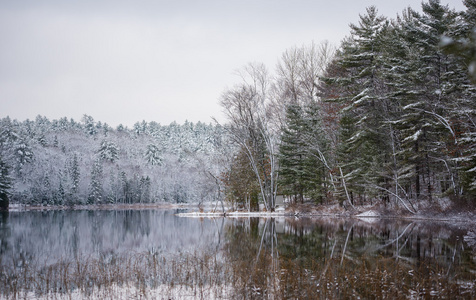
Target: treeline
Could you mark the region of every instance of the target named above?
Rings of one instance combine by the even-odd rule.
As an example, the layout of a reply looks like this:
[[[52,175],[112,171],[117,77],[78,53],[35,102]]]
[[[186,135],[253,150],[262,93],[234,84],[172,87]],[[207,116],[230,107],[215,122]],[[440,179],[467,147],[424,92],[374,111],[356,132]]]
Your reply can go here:
[[[52,121],[40,116],[34,121],[17,122],[4,117],[0,123],[0,203],[9,198],[15,202],[37,204],[71,204],[169,202],[220,200],[225,197],[232,205],[257,210],[261,202],[267,210],[275,210],[277,195],[285,195],[294,202],[339,203],[347,207],[362,204],[383,203],[415,212],[422,206],[451,203],[443,200],[475,200],[476,193],[476,0],[465,0],[466,11],[457,12],[435,0],[422,3],[422,13],[409,7],[394,19],[379,15],[377,7],[369,7],[358,23],[350,25],[350,34],[337,49],[326,43],[291,48],[283,53],[273,74],[262,64],[250,64],[240,71],[241,82],[223,93],[220,103],[228,120],[225,126],[187,123],[164,126],[154,122],[136,123],[131,130],[120,125],[114,129],[85,115],[81,122],[64,119]]]
[[[263,65],[253,64],[246,67],[242,75],[243,82],[225,92],[220,102],[229,120],[228,131],[241,148],[228,175],[228,196],[249,206],[263,198],[267,209],[274,209],[277,194],[289,195],[293,201],[312,201],[318,203],[340,203],[347,206],[379,202],[393,204],[415,213],[421,205],[434,204],[437,199],[474,199],[476,195],[476,87],[474,83],[476,70],[475,50],[476,36],[476,0],[465,0],[466,11],[457,12],[435,0],[422,3],[422,13],[408,7],[395,20],[379,15],[377,7],[369,7],[358,23],[350,25],[350,34],[335,52],[327,43],[288,49],[279,60],[275,74],[271,76]],[[247,180],[251,173],[254,179]]]
[[[196,202],[215,200],[219,197],[219,187],[214,177],[220,175],[220,158],[228,148],[222,126],[200,123],[191,123],[163,125],[153,122],[138,122],[130,129],[121,125],[114,129],[105,123],[97,122],[90,116],[85,115],[80,122],[65,118],[52,121],[39,115],[34,121],[28,120],[21,122],[6,117],[0,120],[0,193],[5,201],[16,203],[35,205],[65,205],[117,203]]]

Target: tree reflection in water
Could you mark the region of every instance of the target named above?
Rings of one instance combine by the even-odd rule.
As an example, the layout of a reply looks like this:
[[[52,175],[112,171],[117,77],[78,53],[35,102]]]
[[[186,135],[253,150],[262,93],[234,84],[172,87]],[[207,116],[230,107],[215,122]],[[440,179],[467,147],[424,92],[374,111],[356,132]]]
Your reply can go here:
[[[467,231],[442,224],[433,224],[410,222],[382,221],[371,224],[354,220],[321,219],[317,220],[305,219],[294,220],[258,219],[237,219],[226,231],[227,242],[225,248],[226,263],[233,268],[233,280],[235,296],[241,298],[277,298],[281,299],[296,298],[334,298],[375,298],[442,297],[453,298],[457,297],[470,298],[476,296],[476,288],[474,284],[476,277],[475,252],[464,244],[462,237]]]
[[[196,299],[222,298],[231,299],[264,299],[428,298],[476,298],[476,243],[473,243],[474,229],[439,223],[397,221],[373,219],[372,223],[350,219],[240,218],[192,219],[175,217],[172,212],[152,211],[122,211],[23,213],[7,213],[0,216],[0,299],[28,298],[30,294],[68,300],[78,290],[83,297],[94,299],[120,299],[143,297],[153,298]],[[132,292],[126,288],[133,286]]]

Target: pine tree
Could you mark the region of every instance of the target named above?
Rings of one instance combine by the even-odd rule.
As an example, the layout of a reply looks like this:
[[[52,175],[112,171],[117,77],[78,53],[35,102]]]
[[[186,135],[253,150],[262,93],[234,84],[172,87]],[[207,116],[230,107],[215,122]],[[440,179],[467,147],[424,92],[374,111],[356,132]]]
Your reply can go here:
[[[112,163],[116,161],[118,159],[118,155],[119,151],[118,146],[113,142],[106,141],[102,141],[100,148],[98,151],[100,158],[101,159]]]
[[[240,149],[231,160],[229,170],[221,175],[221,179],[225,185],[225,193],[226,201],[234,208],[238,205],[250,210],[251,211],[259,211],[259,196],[260,190],[258,181],[256,175],[250,167],[250,163],[245,149]]]
[[[145,154],[145,158],[148,164],[155,166],[155,165],[160,166],[163,164],[163,160],[162,155],[160,149],[155,145],[151,144],[147,146],[147,149]]]
[[[360,20],[358,25],[351,24],[351,36],[343,42],[341,50],[337,55],[337,64],[343,72],[334,78],[327,78],[326,83],[338,86],[342,94],[332,101],[339,101],[343,106],[341,113],[341,133],[338,160],[344,177],[342,179],[344,188],[351,190],[347,198],[352,198],[354,193],[374,197],[381,191],[375,187],[387,184],[385,174],[382,174],[382,170],[389,159],[388,155],[389,141],[387,129],[384,125],[387,117],[388,103],[385,96],[386,88],[382,76],[383,63],[381,59],[383,51],[383,38],[388,31],[389,25],[385,17],[379,16],[376,7],[367,7],[367,14],[360,16]]]
[[[103,169],[100,160],[96,160],[93,166],[93,168],[91,172],[91,179],[90,183],[88,200],[88,204],[99,204],[102,202],[103,196],[103,188],[102,184],[103,178],[102,179]]]
[[[304,202],[305,190],[305,160],[307,156],[306,149],[306,144],[303,137],[304,121],[302,108],[297,104],[291,104],[287,106],[286,117],[286,127],[282,129],[281,143],[279,148],[280,156],[279,160],[280,170],[280,184],[282,187],[285,194],[294,196],[295,201]]]
[[[11,179],[9,175],[9,172],[8,167],[5,162],[3,162],[1,155],[0,158],[0,211],[3,210],[8,210],[9,204],[10,190],[12,186],[11,185]]]
[[[40,192],[41,200],[41,204],[44,205],[49,205],[53,203],[54,202],[52,190],[52,187],[49,175],[47,174],[45,174],[43,180]]]
[[[454,73],[460,76],[455,81],[455,87],[457,87],[458,94],[452,106],[452,122],[458,143],[451,148],[453,158],[453,163],[456,164],[460,172],[459,177],[461,181],[461,187],[460,194],[464,195],[469,198],[476,196],[476,125],[474,120],[476,120],[476,103],[474,100],[476,97],[476,0],[465,0],[466,11],[462,12],[458,21],[451,32],[443,37],[443,42],[445,52],[454,55],[456,64],[459,70]]]
[[[139,189],[140,187],[140,202],[143,203],[147,203],[151,202],[150,187],[151,189],[151,181],[149,176],[144,177],[143,175],[140,180]]]
[[[16,170],[17,174],[19,174],[24,166],[25,164],[30,163],[33,159],[33,152],[31,148],[27,143],[27,142],[23,140],[19,140],[15,142],[15,149],[14,154],[16,158]]]
[[[93,117],[86,115],[84,115],[82,119],[83,124],[84,122],[84,127],[85,133],[89,135],[94,136],[97,134],[97,130]]]
[[[328,176],[330,167],[328,163],[326,142],[321,123],[319,109],[318,105],[315,103],[304,108],[297,104],[291,104],[287,106],[286,127],[282,129],[282,133],[280,149],[280,183],[285,194],[294,196],[295,201],[304,202],[305,198],[320,202],[327,196],[329,180]]]
[[[130,193],[131,195],[130,188],[130,184],[124,171],[122,171],[119,176],[121,185],[121,199],[123,203],[130,203]]]
[[[436,187],[438,175],[448,169],[451,176],[451,168],[449,158],[446,151],[455,141],[455,133],[450,121],[455,87],[453,78],[455,73],[451,58],[444,54],[439,47],[440,37],[449,31],[457,15],[446,6],[442,6],[437,0],[432,0],[427,3],[422,3],[423,15],[409,8],[399,21],[399,36],[395,39],[400,43],[391,54],[394,60],[388,63],[391,71],[387,73],[393,89],[391,98],[398,107],[400,111],[392,121],[399,134],[401,150],[399,154],[399,159],[401,166],[398,173],[400,178],[411,178],[413,182],[407,182],[405,192],[417,199],[424,195],[431,201]]]
[[[60,180],[59,186],[55,196],[55,204],[59,205],[63,205],[65,203],[66,197],[66,193],[63,184],[64,183]]]
[[[446,52],[451,53],[463,60],[463,67],[464,72],[462,74],[468,73],[473,83],[476,83],[476,8],[476,0],[463,0],[463,2],[467,10],[460,13],[460,20],[455,25],[455,29],[452,35],[445,35],[442,39],[441,44]]]
[[[79,189],[80,179],[80,170],[78,157],[77,153],[74,153],[73,158],[71,162],[69,173],[71,177],[72,183],[71,192],[73,195],[77,193],[78,193]]]
[[[329,150],[329,136],[326,134],[323,122],[322,101],[311,101],[304,109],[304,119],[303,138],[306,145],[306,158],[304,163],[306,190],[307,196],[315,202],[323,203],[323,200],[327,198],[330,190],[335,190],[334,185],[334,179],[332,174],[334,166],[334,159]]]

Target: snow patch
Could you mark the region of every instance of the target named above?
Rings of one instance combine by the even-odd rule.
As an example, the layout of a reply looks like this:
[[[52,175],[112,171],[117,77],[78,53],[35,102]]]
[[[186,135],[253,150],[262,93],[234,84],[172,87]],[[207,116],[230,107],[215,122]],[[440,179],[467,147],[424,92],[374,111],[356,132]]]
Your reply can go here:
[[[472,247],[476,247],[476,232],[472,231],[468,231],[468,233],[463,237],[465,242],[470,246]]]
[[[176,214],[176,216],[183,217],[190,217],[194,218],[211,217],[209,218],[218,217],[271,217],[288,216],[289,214],[283,209],[276,209],[276,211],[274,212],[259,211],[259,212],[236,211],[226,212],[225,213],[221,212],[189,212]]]
[[[409,140],[416,141],[421,134],[422,134],[422,130],[420,128],[418,131],[413,134],[413,135],[408,137],[403,140],[405,142]]]
[[[376,211],[370,210],[361,213],[355,216],[357,218],[368,223],[373,223],[378,222],[380,216]]]
[[[361,218],[379,218],[380,216],[376,211],[370,210],[368,211],[366,211],[361,213],[357,215],[356,216],[356,217]]]

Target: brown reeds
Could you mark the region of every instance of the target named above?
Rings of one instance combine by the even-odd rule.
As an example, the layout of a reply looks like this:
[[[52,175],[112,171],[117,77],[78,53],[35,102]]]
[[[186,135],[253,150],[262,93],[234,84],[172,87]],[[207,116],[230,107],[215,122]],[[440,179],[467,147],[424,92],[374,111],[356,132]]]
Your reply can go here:
[[[447,266],[442,266],[429,259],[424,259],[415,264],[392,258],[377,257],[370,261],[355,261],[339,258],[322,258],[300,259],[277,256],[265,249],[256,256],[247,256],[237,257],[225,252],[201,252],[164,255],[153,253],[132,253],[121,255],[103,255],[98,258],[78,256],[73,262],[60,259],[54,264],[49,264],[33,259],[8,263],[0,260],[0,299],[74,299],[81,298],[100,299],[153,298],[159,296],[177,299],[338,299],[380,299],[437,298],[468,299],[476,297],[476,275],[472,273],[448,272]]]

